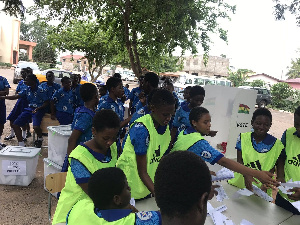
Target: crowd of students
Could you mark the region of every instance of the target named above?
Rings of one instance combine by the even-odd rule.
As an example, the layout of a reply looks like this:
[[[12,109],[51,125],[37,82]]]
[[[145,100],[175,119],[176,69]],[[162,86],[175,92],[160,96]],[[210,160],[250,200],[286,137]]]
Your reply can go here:
[[[62,78],[62,88],[54,83],[53,73],[47,72],[47,81],[38,86],[38,81],[32,71],[25,69],[22,73],[23,80],[19,83],[15,96],[8,96],[9,85],[5,77],[0,77],[0,102],[1,106],[0,131],[1,136],[6,118],[4,99],[19,99],[9,117],[12,133],[7,138],[17,136],[19,145],[24,145],[24,136],[32,119],[34,129],[39,137],[34,146],[40,146],[42,137],[39,125],[44,114],[49,111],[53,119],[57,118],[60,124],[71,124],[72,132],[68,142],[67,153],[63,168],[68,173],[65,186],[60,195],[52,224],[76,224],[80,221],[85,224],[203,224],[206,217],[206,201],[212,197],[213,190],[209,171],[204,161],[213,164],[217,163],[236,172],[235,177],[228,182],[238,187],[252,189],[252,184],[256,185],[271,195],[273,188],[289,180],[300,181],[300,106],[295,110],[293,127],[286,130],[280,141],[268,133],[272,123],[272,115],[268,109],[262,108],[255,110],[251,122],[253,131],[240,134],[236,144],[237,154],[237,162],[227,158],[205,140],[205,136],[216,136],[218,131],[211,131],[211,118],[208,110],[201,106],[205,97],[205,89],[200,86],[187,87],[184,92],[185,101],[179,103],[172,83],[167,79],[159,89],[159,76],[151,71],[139,78],[139,87],[133,89],[129,92],[128,87],[124,87],[120,75],[116,74],[107,80],[106,85],[99,88],[89,82],[80,86],[78,77],[75,73],[69,78]],[[300,200],[300,188],[293,188],[290,196],[279,192],[276,198],[276,204],[296,214],[300,213],[290,202]],[[155,211],[139,213],[129,204],[131,196],[138,201],[155,196],[160,212]],[[125,100],[130,100],[127,119],[124,104]]]

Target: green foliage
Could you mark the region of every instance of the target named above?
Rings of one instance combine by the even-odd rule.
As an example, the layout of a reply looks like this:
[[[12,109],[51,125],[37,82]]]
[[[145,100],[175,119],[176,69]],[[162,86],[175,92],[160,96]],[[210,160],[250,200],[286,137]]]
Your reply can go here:
[[[210,37],[213,33],[217,33],[222,40],[227,41],[227,32],[219,27],[219,20],[223,18],[229,19],[229,14],[235,11],[235,6],[231,6],[222,0],[217,1],[213,0],[202,1],[186,0],[168,0],[160,1],[154,0],[140,1],[128,0],[124,1],[112,0],[62,0],[58,1],[50,0],[40,0],[40,7],[48,6],[46,10],[42,10],[34,14],[44,15],[47,18],[54,18],[62,21],[60,28],[64,30],[73,23],[72,21],[81,19],[94,21],[99,25],[99,29],[118,42],[120,52],[125,48],[127,52],[129,61],[132,69],[138,77],[141,73],[142,63],[143,59],[139,56],[146,53],[148,58],[159,57],[169,54],[174,51],[176,47],[181,47],[182,51],[189,50],[194,54],[197,52],[197,45],[201,44],[204,51],[207,56],[210,49],[211,40]]]
[[[51,63],[37,62],[38,66],[39,66],[40,70],[45,70],[50,68],[54,68],[55,66],[56,65]]]
[[[272,102],[272,106],[275,108],[280,109],[284,109],[288,108],[288,104],[287,99],[291,97],[292,95],[292,89],[287,83],[283,82],[278,82],[280,83],[274,84],[271,88]]]
[[[255,81],[251,82],[251,86],[254,87],[264,87],[265,83],[264,81],[259,79],[260,80],[253,80]]]
[[[296,59],[291,61],[292,66],[289,69],[288,74],[287,72],[288,79],[291,79],[300,78],[300,58],[296,58]]]
[[[275,0],[273,1],[277,4],[274,6],[275,12],[274,12],[276,20],[285,20],[285,14],[287,11],[292,14],[295,15],[298,27],[299,25],[300,27],[300,4],[299,0],[283,1],[285,0]]]
[[[12,65],[13,64],[0,62],[0,67],[5,67],[10,68]]]
[[[28,60],[28,55],[26,53],[19,51],[19,61],[28,61],[29,59]]]
[[[232,86],[237,87],[246,85],[246,81],[248,78],[247,74],[253,71],[246,69],[239,69],[235,72],[234,72],[229,69],[229,76],[226,78],[232,82]]]

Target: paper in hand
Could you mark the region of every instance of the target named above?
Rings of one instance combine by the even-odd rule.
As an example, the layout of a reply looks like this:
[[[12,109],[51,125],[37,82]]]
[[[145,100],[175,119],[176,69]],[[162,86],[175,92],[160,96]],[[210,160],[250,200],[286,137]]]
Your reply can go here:
[[[217,172],[215,177],[213,174],[212,176],[212,182],[217,181],[226,180],[234,178],[234,172],[226,168],[223,168]]]

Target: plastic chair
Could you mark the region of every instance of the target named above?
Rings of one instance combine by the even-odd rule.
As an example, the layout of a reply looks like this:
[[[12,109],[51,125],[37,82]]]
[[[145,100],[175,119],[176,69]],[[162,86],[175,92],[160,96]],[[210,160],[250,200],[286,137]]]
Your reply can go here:
[[[49,191],[48,202],[48,213],[49,221],[51,221],[51,208],[52,198],[51,193],[61,192],[61,191],[65,185],[66,177],[67,176],[67,172],[59,172],[61,173],[56,173],[47,175],[45,179],[45,186],[48,191]]]

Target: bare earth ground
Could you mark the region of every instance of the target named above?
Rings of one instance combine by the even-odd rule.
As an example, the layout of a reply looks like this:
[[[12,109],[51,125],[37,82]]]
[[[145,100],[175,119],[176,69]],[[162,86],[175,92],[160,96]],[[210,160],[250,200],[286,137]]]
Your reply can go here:
[[[49,224],[48,219],[48,194],[44,189],[44,164],[43,159],[48,157],[47,148],[43,148],[39,159],[36,173],[36,177],[31,184],[27,187],[16,186],[0,185],[0,225],[20,224],[24,225],[35,224]],[[286,128],[293,126],[293,114],[271,110],[273,117],[273,124],[269,133],[273,135],[279,139]],[[0,75],[6,77],[11,86],[10,95],[14,95],[17,85],[12,83],[13,77],[13,70],[8,70],[0,69]],[[8,115],[12,109],[16,101],[12,101],[6,100],[7,114]],[[2,139],[10,133],[9,121],[5,125]],[[9,141],[4,141],[5,144],[10,145],[17,145],[17,140],[15,139]],[[57,201],[53,196],[52,198],[53,202],[52,209],[52,214],[53,216]],[[27,146],[32,146],[32,137],[27,140]],[[47,137],[44,137],[44,141],[43,145],[47,145]],[[136,84],[130,83],[130,89],[136,86]]]

